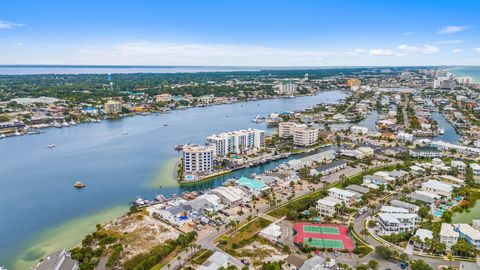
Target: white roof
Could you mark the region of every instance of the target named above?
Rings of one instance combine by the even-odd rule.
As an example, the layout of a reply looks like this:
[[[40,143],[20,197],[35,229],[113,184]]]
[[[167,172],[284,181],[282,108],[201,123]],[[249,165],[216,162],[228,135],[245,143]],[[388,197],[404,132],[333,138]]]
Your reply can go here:
[[[458,231],[459,231],[474,240],[480,240],[480,232],[469,225],[467,224],[457,224]]]
[[[333,207],[334,206],[342,203],[342,201],[335,198],[331,196],[327,196],[327,197],[320,199],[317,202],[317,204],[320,204],[329,206]]]
[[[450,185],[436,180],[428,180],[427,182],[423,183],[422,182],[422,187],[427,187],[438,190],[446,192],[451,192],[453,189],[454,188]]]
[[[480,170],[480,165],[476,163],[470,163],[469,166],[474,170]]]
[[[378,216],[381,219],[390,223],[400,223],[399,219],[416,219],[418,216],[416,214],[412,214],[394,213],[379,213]]]
[[[357,194],[351,191],[346,190],[337,188],[335,187],[333,187],[327,190],[330,192],[337,193],[337,194],[341,194],[347,197],[353,197]]]
[[[459,233],[455,231],[452,225],[447,223],[442,223],[440,232],[440,236],[451,237],[459,237]]]
[[[433,199],[436,199],[440,197],[437,194],[421,190],[416,190],[414,193],[421,195],[423,195],[429,197]]]
[[[463,161],[455,160],[451,162],[451,165],[454,166],[466,166],[466,165]]]
[[[385,206],[385,205],[381,207],[380,212],[385,213],[409,213],[409,211],[407,209],[399,207],[389,206]]]
[[[418,229],[415,234],[415,236],[418,236],[424,243],[427,238],[429,239],[433,239],[433,235],[432,231],[425,229]]]
[[[464,182],[465,181],[461,179],[450,175],[441,175],[440,177],[447,180],[458,183],[459,184],[463,184]]]
[[[281,226],[280,226],[275,223],[273,223],[264,229],[260,231],[260,235],[267,236],[272,236],[276,238],[277,238],[282,234],[281,230]]]
[[[417,171],[424,171],[424,169],[423,168],[416,165],[412,165],[411,167],[410,165],[410,169]]]

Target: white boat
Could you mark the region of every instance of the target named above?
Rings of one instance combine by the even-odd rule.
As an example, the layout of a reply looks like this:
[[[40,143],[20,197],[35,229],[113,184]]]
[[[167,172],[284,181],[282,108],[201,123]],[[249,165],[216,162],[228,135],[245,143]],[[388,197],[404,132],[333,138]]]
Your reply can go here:
[[[52,148],[55,147],[55,144],[51,143],[47,145],[48,148]]]
[[[64,127],[68,127],[71,125],[65,121],[62,123],[63,128]]]
[[[79,181],[78,181],[74,183],[74,187],[80,189],[85,188],[86,186],[83,182]]]
[[[75,126],[77,123],[72,119],[70,122],[71,127],[72,126]]]
[[[15,136],[21,136],[20,132],[16,129],[15,130]]]
[[[55,120],[53,123],[53,127],[58,128],[62,128],[63,126]]]
[[[120,134],[122,135],[127,135],[129,133],[125,131]]]
[[[2,134],[0,134],[0,139],[2,139],[6,137],[6,135]]]
[[[442,135],[443,135],[445,131],[444,132],[444,128],[438,128],[438,133]]]

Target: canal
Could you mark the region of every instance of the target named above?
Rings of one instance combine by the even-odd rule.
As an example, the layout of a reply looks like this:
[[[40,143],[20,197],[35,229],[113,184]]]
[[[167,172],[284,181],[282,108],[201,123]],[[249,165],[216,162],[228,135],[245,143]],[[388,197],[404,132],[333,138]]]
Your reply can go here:
[[[165,114],[130,117],[98,123],[82,124],[75,127],[56,129],[52,128],[39,135],[13,137],[0,141],[0,265],[6,265],[8,269],[19,270],[27,269],[48,253],[64,248],[70,248],[79,243],[83,236],[93,231],[96,225],[126,213],[129,203],[139,197],[152,198],[158,193],[167,197],[188,190],[209,188],[222,183],[228,177],[218,177],[212,181],[181,187],[173,179],[174,165],[180,154],[173,149],[176,144],[193,143],[203,144],[208,135],[225,131],[252,127],[266,129],[265,124],[254,124],[250,121],[257,115],[266,115],[272,112],[293,111],[321,103],[335,102],[344,97],[344,93],[337,91],[327,91],[314,96],[266,100],[189,109]],[[277,166],[280,160],[241,172],[234,172],[230,177],[240,173],[259,173]],[[80,179],[88,186],[82,190],[75,190],[72,185]],[[48,143],[53,143],[57,146],[52,149],[47,148]],[[128,135],[120,135],[126,131]]]

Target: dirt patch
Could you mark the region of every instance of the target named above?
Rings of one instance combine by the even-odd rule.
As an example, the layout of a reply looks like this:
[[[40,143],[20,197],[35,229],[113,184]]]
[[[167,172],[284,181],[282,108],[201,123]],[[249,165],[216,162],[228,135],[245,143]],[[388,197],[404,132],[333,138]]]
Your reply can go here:
[[[251,261],[255,265],[260,265],[266,262],[273,262],[283,260],[289,255],[283,252],[280,248],[275,246],[269,242],[265,240],[259,239],[252,243],[241,248],[237,250],[238,258],[244,258]]]

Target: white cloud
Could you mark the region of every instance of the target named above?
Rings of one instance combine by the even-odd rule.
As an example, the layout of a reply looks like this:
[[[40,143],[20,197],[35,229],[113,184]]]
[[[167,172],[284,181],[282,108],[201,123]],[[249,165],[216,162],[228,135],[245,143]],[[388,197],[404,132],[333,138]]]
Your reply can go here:
[[[369,52],[370,55],[381,55],[383,56],[392,55],[395,53],[391,50],[387,49],[370,49]]]
[[[414,34],[414,32],[406,32],[402,35],[409,36],[415,35]]]
[[[107,64],[113,64],[132,63],[142,65],[210,65],[267,65],[322,65],[325,57],[344,54],[343,52],[337,51],[308,50],[288,49],[254,45],[209,44],[164,43],[151,42],[147,41],[137,41],[104,46],[95,46],[83,47],[77,50],[74,61],[77,62],[92,62],[97,63],[101,61]]]
[[[437,53],[441,50],[439,48],[434,46],[429,45],[425,45],[422,47],[420,47],[405,45],[406,44],[398,46],[400,47],[397,48],[407,54],[432,54]]]
[[[464,50],[460,49],[456,48],[457,49],[453,49],[452,52],[457,53],[459,53],[463,51]]]
[[[480,47],[478,48],[473,48],[474,51],[479,52],[480,52]]]
[[[462,40],[444,40],[442,41],[437,41],[432,43],[435,44],[442,45],[445,44],[461,44],[465,42]]]
[[[436,33],[441,34],[451,34],[459,32],[464,30],[468,27],[466,26],[446,26],[442,28]]]
[[[14,28],[23,26],[23,24],[11,22],[10,21],[0,20],[0,29],[12,29]]]

